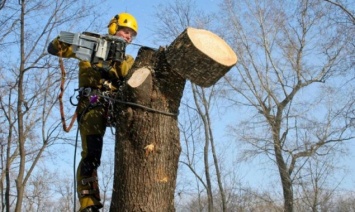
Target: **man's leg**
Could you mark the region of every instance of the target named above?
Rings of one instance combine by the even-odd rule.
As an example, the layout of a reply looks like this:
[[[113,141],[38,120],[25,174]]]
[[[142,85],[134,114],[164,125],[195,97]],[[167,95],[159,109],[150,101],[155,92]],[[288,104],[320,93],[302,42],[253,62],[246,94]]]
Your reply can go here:
[[[100,197],[97,172],[97,169],[100,165],[103,143],[103,138],[105,131],[106,127],[105,118],[105,111],[102,106],[98,106],[90,109],[80,117],[79,122],[79,127],[81,136],[82,144],[81,160],[78,167],[77,172],[77,189],[80,205],[80,211],[96,211],[103,206],[100,201]]]
[[[101,155],[103,140],[101,135],[87,135],[85,140],[83,138],[82,142],[87,144],[85,150],[83,145],[82,159],[79,164],[77,172],[77,187],[80,204],[81,206],[80,211],[91,206],[95,206],[95,208],[100,208],[103,206],[100,202],[100,193],[98,183],[97,168],[99,167]]]

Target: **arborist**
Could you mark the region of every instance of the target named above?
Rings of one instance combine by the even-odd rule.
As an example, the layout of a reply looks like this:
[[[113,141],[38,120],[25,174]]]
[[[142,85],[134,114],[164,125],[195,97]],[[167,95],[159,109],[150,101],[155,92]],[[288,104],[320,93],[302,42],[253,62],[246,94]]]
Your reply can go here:
[[[97,170],[100,165],[103,143],[103,138],[105,133],[106,127],[112,123],[113,114],[111,102],[101,96],[108,95],[114,97],[116,93],[134,62],[133,56],[125,55],[120,61],[114,56],[105,61],[99,59],[95,60],[86,60],[78,57],[75,53],[75,46],[64,42],[59,35],[48,45],[48,52],[53,55],[65,58],[75,58],[79,60],[79,93],[78,102],[76,110],[78,125],[80,133],[82,145],[81,160],[77,169],[77,192],[80,204],[80,212],[90,212],[99,211],[103,206],[101,202],[98,181]],[[138,27],[136,19],[130,13],[121,13],[112,18],[108,25],[108,34],[122,38],[127,43],[131,43],[138,33]]]

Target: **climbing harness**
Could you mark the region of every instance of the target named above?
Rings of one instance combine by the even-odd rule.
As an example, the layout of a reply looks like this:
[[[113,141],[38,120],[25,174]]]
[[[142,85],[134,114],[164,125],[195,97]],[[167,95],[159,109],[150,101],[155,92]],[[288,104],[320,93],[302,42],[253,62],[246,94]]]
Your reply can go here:
[[[159,113],[165,115],[172,116],[176,116],[179,114],[177,113],[172,113],[154,109],[143,105],[131,102],[124,101],[113,97],[117,97],[117,92],[103,91],[98,90],[100,89],[93,89],[89,87],[80,87],[82,88],[75,89],[74,92],[78,92],[79,93],[76,97],[77,100],[79,100],[80,96],[84,96],[89,98],[89,101],[91,105],[91,107],[96,106],[99,104],[104,104],[107,110],[107,126],[115,126],[114,119],[114,103],[124,104],[127,105],[141,108],[147,111]],[[77,104],[72,101],[73,96],[74,98],[75,93],[70,97],[71,101],[70,99],[71,104],[76,106]],[[103,101],[98,100],[103,98]]]
[[[70,101],[72,105],[77,106],[78,104],[79,99],[84,97],[88,98],[90,104],[88,109],[95,107],[100,105],[101,106],[105,107],[106,111],[106,125],[107,127],[111,127],[115,126],[114,105],[112,101],[113,97],[117,95],[117,92],[105,91],[101,91],[98,89],[93,89],[89,87],[82,87],[74,90],[74,94],[70,97]],[[74,95],[77,100],[77,103],[74,103],[73,101]],[[76,92],[77,93],[79,94],[75,96]]]

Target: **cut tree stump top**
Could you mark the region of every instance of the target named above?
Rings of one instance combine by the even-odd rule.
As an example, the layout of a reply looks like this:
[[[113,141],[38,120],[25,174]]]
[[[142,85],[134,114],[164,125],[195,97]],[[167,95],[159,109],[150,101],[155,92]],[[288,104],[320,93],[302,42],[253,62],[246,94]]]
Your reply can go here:
[[[221,38],[217,35],[209,31],[201,29],[189,28],[188,27],[187,32],[187,33],[192,42],[195,47],[212,59],[218,63],[225,66],[230,67],[236,64],[237,60],[237,56],[236,55],[229,45]]]

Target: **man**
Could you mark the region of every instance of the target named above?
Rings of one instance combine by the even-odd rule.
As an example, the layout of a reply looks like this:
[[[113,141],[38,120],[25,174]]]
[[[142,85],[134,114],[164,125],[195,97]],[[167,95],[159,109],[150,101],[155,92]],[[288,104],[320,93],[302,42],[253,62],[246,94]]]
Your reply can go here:
[[[134,61],[133,57],[126,55],[120,63],[116,60],[100,61],[93,62],[79,59],[79,88],[81,88],[79,102],[76,111],[78,118],[79,127],[82,144],[81,160],[78,166],[77,173],[77,189],[80,205],[80,211],[85,212],[90,212],[99,211],[103,206],[100,200],[100,196],[97,175],[97,168],[99,167],[103,143],[103,138],[108,121],[108,109],[107,102],[104,98],[100,98],[102,92],[109,92],[112,96],[116,92],[125,76],[126,76]],[[130,13],[122,13],[117,15],[109,22],[108,29],[108,34],[120,37],[128,43],[134,39],[138,31],[138,27],[136,19]],[[74,58],[78,59],[73,51],[71,46],[60,41],[59,36],[48,45],[48,52],[53,55],[60,56],[64,58]]]

